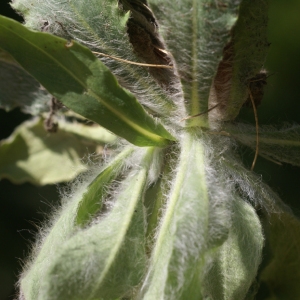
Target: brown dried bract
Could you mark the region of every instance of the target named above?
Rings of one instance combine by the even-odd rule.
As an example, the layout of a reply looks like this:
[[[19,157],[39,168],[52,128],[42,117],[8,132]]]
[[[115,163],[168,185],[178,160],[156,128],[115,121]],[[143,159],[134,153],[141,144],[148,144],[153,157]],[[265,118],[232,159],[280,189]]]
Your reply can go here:
[[[158,24],[152,11],[148,6],[147,1],[137,0],[120,0],[119,3],[120,7],[125,11],[131,10],[131,16],[128,21],[127,26],[127,31],[130,43],[132,44],[135,54],[143,61],[148,64],[173,66],[173,60],[171,54],[166,50],[163,42],[158,33]],[[173,69],[169,69],[153,67],[149,67],[149,72],[161,86],[167,90],[170,90],[176,77]]]

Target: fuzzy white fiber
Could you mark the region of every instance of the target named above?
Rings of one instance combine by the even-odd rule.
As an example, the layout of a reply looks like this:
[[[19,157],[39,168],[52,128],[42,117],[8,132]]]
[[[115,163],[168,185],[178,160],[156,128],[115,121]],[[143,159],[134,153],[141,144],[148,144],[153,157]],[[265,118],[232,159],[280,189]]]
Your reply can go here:
[[[49,0],[43,1],[35,0],[30,2],[21,0],[14,0],[12,6],[22,12],[26,12],[25,18],[27,27],[37,30],[44,30],[45,23],[47,32],[50,32],[68,39],[73,39],[85,45],[94,51],[103,53],[130,61],[139,61],[138,57],[135,55],[126,33],[126,25],[125,23],[130,14],[123,15],[118,7],[117,1],[110,0],[100,2],[96,0],[90,0],[87,6],[85,0],[78,0],[71,2],[64,2],[56,0]],[[177,121],[183,118],[186,114],[183,109],[183,101],[179,83],[175,83],[172,94],[160,87],[148,73],[145,68],[136,66],[125,62],[120,62],[111,58],[99,56],[99,58],[106,64],[118,79],[120,84],[135,94],[141,104],[151,112],[158,115],[162,118],[169,116],[164,120],[167,124],[174,120],[179,125],[182,125]],[[172,131],[172,126],[168,128]],[[172,114],[169,113],[171,109]]]
[[[150,76],[146,69],[109,58],[100,58],[116,76],[122,86],[130,90],[151,114],[160,119],[177,141],[164,148],[150,147],[138,148],[122,142],[113,155],[103,158],[103,163],[74,182],[68,193],[63,193],[62,207],[56,211],[48,225],[42,228],[31,257],[20,279],[21,297],[27,300],[92,300],[99,299],[188,300],[208,298],[214,300],[243,300],[256,275],[264,242],[261,226],[255,208],[273,212],[274,203],[278,198],[261,181],[260,177],[245,169],[236,154],[236,145],[229,137],[210,134],[206,129],[210,126],[206,115],[203,122],[198,119],[185,123],[179,121],[189,114],[198,113],[207,109],[215,74],[222,57],[223,49],[230,39],[230,32],[238,17],[239,1],[177,1],[148,0],[156,16],[161,44],[169,51],[174,71],[174,80],[167,89]],[[41,29],[79,41],[93,50],[133,61],[137,61],[126,31],[126,23],[133,14],[121,12],[117,1],[81,0],[68,1],[52,0],[13,0],[13,6],[25,14],[27,27]],[[91,192],[98,179],[101,185],[101,199],[92,199],[92,203],[101,203],[102,207],[87,220],[81,227],[75,222],[83,200],[98,194]],[[145,9],[147,1],[127,1]],[[123,154],[124,159],[114,171],[110,169],[114,164]],[[215,118],[217,127],[223,125]],[[129,147],[131,154],[124,154]],[[153,187],[158,189],[150,194]],[[112,180],[107,179],[113,173]],[[153,205],[144,205],[148,201]],[[147,13],[152,16],[148,7]]]

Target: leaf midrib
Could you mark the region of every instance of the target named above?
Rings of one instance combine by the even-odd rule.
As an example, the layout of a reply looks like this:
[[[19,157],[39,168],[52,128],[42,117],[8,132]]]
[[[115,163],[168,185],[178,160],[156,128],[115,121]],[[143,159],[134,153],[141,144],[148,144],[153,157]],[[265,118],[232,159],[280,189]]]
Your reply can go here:
[[[72,78],[81,86],[94,98],[120,119],[125,122],[129,126],[138,132],[140,132],[142,135],[147,136],[152,140],[157,141],[162,141],[166,139],[158,135],[144,129],[135,123],[134,123],[127,118],[126,118],[121,114],[116,111],[109,105],[98,96],[96,92],[95,92],[87,86],[76,76],[71,72],[53,56],[48,53],[38,46],[34,44],[30,41],[29,40],[24,38],[15,32],[10,28],[1,24],[0,25],[1,26],[3,27],[7,30],[13,35],[17,36],[20,39],[24,41],[28,44],[33,48],[37,49],[41,52],[47,57],[51,60],[55,62],[61,68]]]

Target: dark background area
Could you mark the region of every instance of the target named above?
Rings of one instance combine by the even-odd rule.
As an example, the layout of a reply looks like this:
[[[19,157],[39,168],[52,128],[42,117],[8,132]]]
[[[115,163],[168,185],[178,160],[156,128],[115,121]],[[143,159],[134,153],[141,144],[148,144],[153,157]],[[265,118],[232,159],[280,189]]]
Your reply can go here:
[[[267,124],[300,123],[300,0],[270,0],[269,40],[271,45],[265,67],[269,72],[275,74],[268,78],[268,83],[262,103],[258,109],[258,116],[260,125]],[[6,180],[0,180],[0,239],[1,243],[0,252],[0,300],[13,300],[15,295],[14,285],[20,272],[23,259],[28,255],[37,227],[48,214],[51,208],[58,200],[57,186],[36,187],[30,184],[15,185]],[[281,196],[281,198],[292,207],[296,215],[300,216],[300,168],[284,164],[280,166],[259,157],[254,170]],[[7,138],[12,132],[15,127],[29,117],[23,114],[17,109],[7,112],[0,109],[0,139]],[[8,4],[8,0],[0,0],[0,14],[22,21],[20,17],[15,14]],[[253,110],[244,108],[239,118],[249,123],[254,123]],[[254,153],[245,149],[243,155],[246,164],[250,169]]]
[[[16,292],[15,287],[23,262],[24,258],[28,256],[30,248],[30,244],[34,241],[34,237],[38,227],[48,214],[53,206],[58,200],[57,186],[51,186],[37,187],[28,183],[20,185],[16,185],[4,179],[0,181],[0,203],[1,207],[0,212],[0,300],[9,300],[16,299]],[[8,137],[16,127],[31,116],[21,113],[19,109],[8,112],[0,109],[0,140]],[[13,18],[21,22],[23,21],[21,17],[14,13],[13,9],[9,5],[9,0],[0,0],[0,14]]]

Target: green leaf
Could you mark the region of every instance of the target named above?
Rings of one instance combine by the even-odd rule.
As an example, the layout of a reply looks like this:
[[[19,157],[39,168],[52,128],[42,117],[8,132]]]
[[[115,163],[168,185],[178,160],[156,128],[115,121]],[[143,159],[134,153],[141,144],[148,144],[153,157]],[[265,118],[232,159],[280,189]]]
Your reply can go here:
[[[57,251],[74,233],[77,229],[75,225],[74,218],[77,212],[78,204],[81,200],[81,195],[86,189],[86,185],[77,190],[72,198],[65,202],[65,204],[59,213],[60,214],[56,214],[55,219],[50,223],[51,227],[41,233],[32,251],[30,263],[28,262],[24,269],[20,279],[20,292],[24,299],[29,300],[37,300],[40,292],[40,287],[43,281],[43,279],[51,261],[55,256]]]
[[[130,297],[144,275],[146,265],[145,242],[145,217],[143,201],[143,195],[154,148],[145,150],[144,157],[141,162],[141,166],[129,173],[128,177],[123,181],[113,203],[113,208],[101,217],[98,223],[76,234],[64,244],[61,247],[51,263],[42,284],[41,293],[42,299],[86,299],[115,299],[119,297]]]
[[[251,80],[262,70],[266,57],[269,46],[267,39],[268,9],[268,5],[267,0],[245,0],[241,2],[239,13],[239,18],[233,30],[231,43],[224,52],[224,56],[223,65],[220,64],[216,77],[215,82],[210,100],[210,107],[218,103],[220,104],[216,109],[214,118],[218,121],[223,120],[233,120],[238,114],[242,106],[247,99],[249,95],[248,87]]]
[[[259,126],[259,154],[264,157],[272,159],[276,161],[282,162],[289,163],[293,165],[300,166],[300,125],[293,125],[291,126],[286,126],[280,129],[278,129],[272,126]],[[235,126],[226,125],[225,130],[233,137],[241,143],[255,150],[256,146],[256,132],[255,127],[243,124],[235,124]]]
[[[206,1],[192,0],[179,1],[151,0],[149,2],[158,18],[159,22],[162,26],[162,33],[170,50],[175,58],[184,88],[185,98],[189,115],[194,115],[207,110],[210,89],[219,63],[222,58],[222,52],[224,47],[230,38],[230,32],[237,19],[238,12],[238,8],[240,1],[224,1],[220,2],[213,0]],[[203,125],[200,118],[195,118],[190,120],[191,125]]]
[[[97,148],[97,144],[88,140],[87,136],[90,134],[96,136],[95,128],[82,125],[83,124],[68,124],[61,122],[61,127],[56,134],[50,134],[45,131],[42,121],[38,118],[31,121],[27,121],[20,125],[8,139],[0,141],[0,178],[7,178],[16,183],[22,183],[27,181],[38,185],[42,185],[68,181],[72,180],[80,173],[86,170],[86,165],[82,162],[82,158],[92,152],[96,152]],[[102,135],[105,142],[112,141],[114,137],[98,128],[98,143]]]
[[[122,3],[116,0],[89,0],[89,5],[86,5],[86,0],[76,0],[61,2],[54,0],[48,0],[47,2],[36,0],[14,0],[12,6],[24,16],[26,27],[40,31],[45,30],[59,36],[78,41],[82,44],[95,51],[103,53],[130,61],[139,61],[128,38],[127,26],[128,17],[133,15],[126,13],[121,9]],[[130,64],[125,62],[121,62],[111,58],[100,56],[101,59],[117,77],[121,85],[135,94],[144,106],[162,117],[167,121],[174,112],[175,106],[173,102],[175,97],[170,97],[170,90],[160,86],[149,75],[148,69]],[[148,35],[146,31],[145,36],[140,38],[147,38]]]
[[[65,196],[63,200],[63,206],[60,212],[56,213],[49,224],[50,227],[43,231],[39,237],[32,254],[32,260],[27,265],[24,272],[21,277],[20,288],[22,294],[25,295],[27,300],[38,299],[38,296],[41,292],[41,285],[46,272],[48,273],[49,265],[53,260],[61,246],[75,234],[79,229],[75,220],[79,206],[81,206],[85,193],[89,193],[89,184],[95,180],[103,172],[107,174],[107,170],[111,170],[114,175],[118,175],[121,168],[113,171],[111,166],[118,164],[121,157],[129,151],[126,148],[123,153],[121,152],[119,156],[114,157],[96,173],[90,174],[83,183],[79,185],[77,181],[75,184],[76,188],[73,187],[72,195],[70,199]]]
[[[142,299],[199,299],[201,292],[200,284],[203,271],[203,256],[207,247],[208,231],[208,214],[209,206],[203,159],[203,143],[189,134],[185,134],[182,152],[180,157],[175,180],[172,185],[171,190],[160,225],[152,255],[148,273],[142,289]]]
[[[49,110],[48,103],[51,99],[51,95],[41,87],[39,83],[23,69],[21,67],[8,53],[0,49],[0,107],[8,111],[16,107],[21,107],[22,110],[36,115],[42,111],[46,111]]]
[[[262,178],[252,171],[251,171],[245,167],[239,157],[234,153],[230,151],[224,155],[224,159],[219,161],[220,165],[220,168],[226,170],[227,175],[235,185],[243,199],[246,199],[252,203],[255,208],[259,209],[263,209],[269,213],[278,211],[277,204],[282,202],[276,193],[272,191],[272,189],[262,181]]]
[[[269,264],[264,266],[260,280],[268,286],[271,293],[269,300],[290,299],[299,299],[299,245],[298,239],[299,225],[299,220],[292,215],[276,193],[273,192],[266,184],[262,183],[260,178],[254,173],[244,168],[240,162],[234,157],[229,156],[222,162],[224,168],[227,168],[228,175],[233,179],[242,195],[252,201],[257,208],[261,208],[264,215],[263,229],[267,240],[267,248],[273,257]],[[294,294],[297,297],[293,298]]]
[[[68,107],[87,118],[96,122],[120,136],[125,138],[132,143],[139,146],[163,146],[169,143],[168,139],[175,140],[164,128],[145,112],[134,96],[120,86],[112,74],[88,49],[73,41],[69,42],[63,39],[44,33],[30,31],[20,24],[5,17],[0,17],[0,47],[7,51],[53,95]]]
[[[287,299],[292,300],[296,300],[300,298],[300,288],[299,284],[300,280],[300,259],[299,255],[300,247],[300,221],[292,213],[286,210],[279,213],[275,213],[265,216],[264,228],[267,238],[267,248],[271,256],[269,263],[265,267],[259,277],[261,282],[266,284],[269,289],[270,295],[275,300],[283,300]]]
[[[97,212],[101,210],[103,204],[102,199],[106,196],[108,192],[107,187],[115,178],[118,174],[118,172],[124,161],[127,157],[134,150],[131,148],[126,149],[128,150],[123,150],[106,169],[105,169],[92,181],[88,187],[87,192],[83,194],[82,200],[79,205],[76,218],[76,223],[79,225],[85,225]]]
[[[262,229],[258,216],[252,206],[239,198],[234,198],[232,210],[232,226],[229,232],[229,237],[215,254],[215,260],[205,279],[206,283],[206,292],[209,299],[228,300],[239,300],[244,299],[257,273],[258,267],[261,261],[261,257],[264,240]]]

